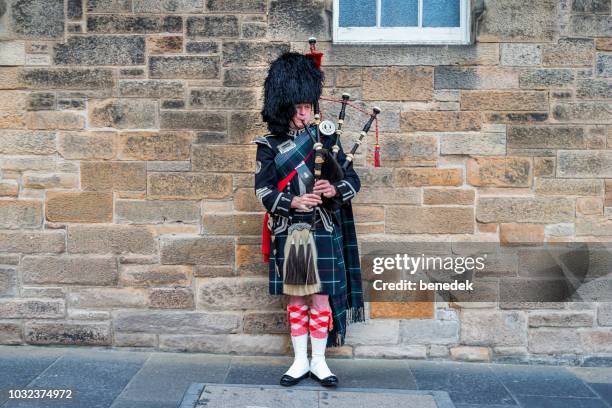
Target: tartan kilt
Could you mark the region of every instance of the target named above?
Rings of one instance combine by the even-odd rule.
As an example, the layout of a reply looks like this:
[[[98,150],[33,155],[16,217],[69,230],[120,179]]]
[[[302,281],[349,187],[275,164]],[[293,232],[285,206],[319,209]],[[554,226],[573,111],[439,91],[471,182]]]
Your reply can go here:
[[[321,283],[321,287],[320,294],[327,294],[331,296],[335,296],[347,293],[347,287],[345,265],[343,251],[342,233],[340,227],[333,222],[333,231],[329,232],[324,227],[319,218],[314,235],[314,239],[317,251],[317,266]],[[287,238],[287,230],[275,235],[270,247],[271,251],[269,262],[269,293],[272,295],[283,295],[282,271],[284,259],[284,249]],[[306,222],[310,222],[312,216],[310,212],[306,214],[295,214],[292,218],[292,223]]]

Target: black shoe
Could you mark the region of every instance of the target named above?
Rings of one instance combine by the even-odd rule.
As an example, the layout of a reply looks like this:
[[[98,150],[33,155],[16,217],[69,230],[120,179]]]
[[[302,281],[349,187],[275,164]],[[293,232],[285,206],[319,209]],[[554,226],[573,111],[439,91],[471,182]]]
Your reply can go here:
[[[305,374],[300,377],[296,378],[289,376],[291,375],[285,374],[283,375],[280,380],[280,385],[285,386],[291,386],[296,384],[300,382],[301,380],[309,377],[309,372],[306,372]]]
[[[322,385],[328,387],[335,386],[338,384],[338,380],[336,376],[332,375],[322,379],[319,379],[314,373],[310,372],[310,377],[316,380],[317,381]]]

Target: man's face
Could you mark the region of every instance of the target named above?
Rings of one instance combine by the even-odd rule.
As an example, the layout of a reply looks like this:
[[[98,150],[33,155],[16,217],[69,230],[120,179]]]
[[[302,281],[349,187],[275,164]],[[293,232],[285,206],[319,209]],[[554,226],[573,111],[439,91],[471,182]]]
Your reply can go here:
[[[295,105],[296,110],[296,114],[292,117],[292,123],[289,125],[293,128],[300,129],[304,127],[302,122],[310,123],[312,112],[312,105],[307,103],[303,103]]]

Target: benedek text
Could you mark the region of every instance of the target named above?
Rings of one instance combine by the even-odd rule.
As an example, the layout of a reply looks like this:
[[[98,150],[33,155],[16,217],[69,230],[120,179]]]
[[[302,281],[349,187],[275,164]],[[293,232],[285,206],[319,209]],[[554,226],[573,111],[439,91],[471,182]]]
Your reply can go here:
[[[418,290],[438,291],[442,290],[465,291],[473,291],[473,282],[467,280],[464,282],[459,282],[456,280],[452,282],[425,282],[419,279],[418,284]],[[384,282],[381,280],[375,280],[373,283],[374,290],[417,290],[417,282],[405,280],[403,280],[396,282]]]

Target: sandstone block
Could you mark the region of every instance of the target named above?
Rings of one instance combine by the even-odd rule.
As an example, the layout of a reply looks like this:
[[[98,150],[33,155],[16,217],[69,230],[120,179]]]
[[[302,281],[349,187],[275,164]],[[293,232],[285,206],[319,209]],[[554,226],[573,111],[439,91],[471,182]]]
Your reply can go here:
[[[533,69],[535,70],[524,71],[520,74],[519,81],[521,88],[535,89],[560,88],[573,85],[575,75],[573,71],[569,69]]]
[[[89,103],[89,112],[88,119],[90,126],[97,127],[109,127],[122,129],[129,128],[155,128],[159,126],[157,117],[158,105],[156,101],[144,99],[113,99],[91,100]]]
[[[285,52],[290,50],[289,44],[285,43],[271,43],[263,42],[241,41],[234,42],[230,41],[224,43],[223,48],[223,66],[229,66],[233,65],[242,66],[262,66],[267,65]]]
[[[117,138],[118,146],[118,159],[125,160],[142,160],[146,161],[159,160],[189,160],[190,156],[191,136],[186,132],[121,132]]]
[[[72,256],[68,257],[46,256],[40,256],[26,256],[22,259],[21,270],[24,283],[41,284],[55,283],[60,284],[68,284],[91,285],[101,286],[106,285],[116,285],[117,281],[117,268],[115,258],[104,256]]]
[[[114,155],[114,132],[96,132],[84,131],[82,132],[60,132],[58,136],[58,151],[63,158],[74,160],[103,159],[112,159]]]
[[[166,78],[205,79],[216,79],[219,75],[219,56],[151,56],[149,59],[149,74],[150,78]]]
[[[11,253],[59,253],[65,251],[65,232],[61,230],[24,231],[17,231],[9,230],[0,232],[0,252]]]
[[[109,34],[131,34],[168,33],[182,33],[182,21],[181,17],[175,16],[153,17],[154,16],[130,16],[108,15],[88,15],[86,24],[88,33]]]
[[[17,283],[17,272],[15,268],[0,267],[0,298],[5,297],[13,297],[18,294]]]
[[[92,191],[115,191],[119,190],[128,191],[142,191],[146,190],[146,172],[145,163],[131,162],[91,161],[91,162],[81,162],[81,189]]]
[[[533,126],[509,126],[507,133],[507,137],[508,147],[515,148],[582,148],[586,147],[586,136],[583,127],[567,126],[551,126],[541,125]]]
[[[522,157],[507,157],[476,157],[468,159],[467,168],[467,179],[469,184],[476,186],[517,187],[529,187],[531,184],[531,159]]]
[[[208,237],[175,236],[162,239],[160,245],[161,264],[181,264],[228,265],[234,264],[234,241],[230,238]]]
[[[396,100],[431,100],[433,88],[433,71],[431,67],[372,67],[363,69],[363,100],[385,100],[389,101]]]
[[[289,338],[285,335],[254,335],[240,334],[222,335],[214,334],[184,335],[160,335],[160,347],[162,350],[183,351],[231,354],[273,354],[271,355],[285,354],[289,347]]]
[[[125,288],[80,288],[71,290],[67,295],[67,300],[68,306],[72,308],[83,309],[123,308],[146,308],[148,301],[148,295],[147,291],[143,289]]]
[[[504,133],[468,132],[445,132],[439,134],[440,140],[440,154],[451,154],[504,155],[506,152],[506,137]]]
[[[113,326],[117,332],[165,333],[172,333],[176,334],[189,333],[231,333],[236,331],[240,324],[240,318],[239,314],[202,312],[176,311],[152,311],[119,311],[114,315],[113,322]]]
[[[204,130],[216,132],[225,131],[227,126],[226,119],[226,115],[214,112],[198,111],[162,111],[160,115],[160,129],[195,130]]]
[[[18,200],[0,200],[0,228],[7,229],[40,228],[43,220],[43,206],[41,201],[20,199]]]
[[[256,278],[212,278],[208,279],[200,279],[197,290],[198,307],[210,310],[242,310],[246,309],[263,310],[277,309],[280,305],[280,299],[278,296],[270,295],[268,291],[268,279]]]
[[[55,133],[51,132],[40,132],[24,130],[2,130],[0,133],[0,154],[51,154],[55,153]]]
[[[362,346],[356,346],[354,350],[354,354],[356,358],[373,358],[396,359],[425,359],[427,356],[427,347],[419,345],[403,345],[395,346],[391,345],[377,346],[364,345]]]
[[[594,318],[593,314],[586,312],[575,312],[553,311],[533,311],[528,313],[528,319],[529,327],[593,327]]]
[[[126,97],[151,98],[182,98],[184,95],[184,87],[183,83],[179,81],[163,80],[140,80],[137,79],[133,80],[119,80],[119,96]]]
[[[61,39],[64,32],[64,8],[63,1],[59,0],[28,0],[24,1],[11,2],[11,13],[7,15],[13,32],[20,38],[35,40],[50,39]],[[45,11],[43,14],[41,10]]]
[[[459,336],[459,328],[457,321],[428,320],[404,320],[400,322],[400,334],[401,342],[407,344],[453,344],[457,343]]]
[[[501,245],[534,245],[544,243],[544,224],[513,223],[500,223],[500,241]]]
[[[523,312],[463,310],[461,314],[461,344],[473,346],[520,346],[525,344],[527,340],[525,330],[527,320]]]
[[[59,43],[54,46],[54,64],[61,65],[144,65],[145,44],[144,37],[140,36],[107,36],[103,35],[81,36],[70,36],[65,43]]]
[[[585,38],[562,38],[555,44],[546,44],[543,48],[543,64],[546,66],[586,66],[591,65],[594,51],[594,40]]]
[[[145,226],[125,225],[118,225],[113,224],[106,226],[86,226],[76,225],[68,227],[67,246],[67,251],[71,253],[119,254],[128,253],[151,254],[156,253],[157,245],[151,230]]]
[[[232,214],[216,214],[204,214],[202,225],[204,233],[214,235],[261,235],[262,213],[250,214],[242,214],[238,213]]]
[[[542,58],[542,46],[538,44],[506,43],[500,45],[501,55],[501,64],[508,66],[533,66],[540,65]]]
[[[139,13],[199,13],[203,12],[203,0],[182,0],[169,2],[154,0],[133,0],[133,6],[134,12]],[[117,6],[114,7],[116,10]]]
[[[22,180],[22,187],[29,189],[78,189],[78,174],[66,173],[57,173],[47,174],[24,172]],[[15,192],[17,192],[17,184],[15,181]],[[7,182],[13,181],[11,180]]]
[[[391,206],[386,208],[385,223],[385,233],[412,234],[430,233],[451,234],[466,233],[471,235],[474,231],[474,212],[472,208],[449,207],[417,207]]]
[[[461,91],[461,110],[488,111],[548,111],[548,97],[546,92],[538,91],[498,91],[494,92],[486,91]]]
[[[240,0],[236,1],[218,0],[206,0],[206,6],[207,10],[215,12],[231,12],[254,13],[262,13],[266,11],[266,0]]]
[[[512,0],[499,3],[487,4],[487,18],[482,21],[477,39],[481,42],[547,42],[552,40],[556,30],[555,20],[557,16],[557,2],[552,0],[539,1],[536,5],[527,0]],[[508,16],[512,16],[511,20]]]
[[[460,186],[463,182],[463,177],[461,169],[457,168],[401,168],[395,170],[394,177],[394,185],[398,187],[411,187],[434,186]]]
[[[600,150],[559,150],[557,156],[557,177],[591,178],[612,177],[612,151]]]
[[[190,106],[194,108],[213,109],[251,109],[258,106],[258,98],[255,91],[247,89],[225,88],[210,88],[206,89],[192,89],[190,93]]]
[[[22,334],[22,325],[18,322],[0,321],[0,344],[9,345],[15,345],[23,343]]]
[[[538,354],[581,353],[580,334],[574,329],[556,329],[539,328],[528,330],[528,350],[533,353]]]
[[[484,67],[466,67],[444,66],[437,66],[435,69],[435,80],[434,85],[435,89],[493,89],[518,88],[518,75],[516,71],[510,68]]]
[[[229,172],[237,172],[254,173],[255,167],[256,145],[215,145],[204,144],[202,145],[194,145],[192,157],[192,171]]]
[[[459,346],[450,348],[450,355],[451,359],[461,361],[469,361],[474,362],[476,361],[487,362],[491,361],[491,352],[489,348],[485,347],[479,347]]]
[[[467,189],[437,188],[427,188],[423,190],[423,204],[432,205],[474,205],[475,191]]]
[[[286,334],[289,330],[287,315],[286,311],[281,312],[249,312],[245,314],[243,322],[243,332],[249,334]]]
[[[74,130],[83,129],[85,126],[85,120],[84,116],[78,113],[54,111],[35,111],[26,113],[26,121],[28,128],[33,129],[68,130]]]
[[[535,193],[543,195],[559,195],[566,196],[570,195],[585,196],[598,196],[603,194],[603,185],[601,180],[589,179],[563,179],[543,178],[537,177],[535,180]]]
[[[544,223],[556,223],[574,220],[574,199],[558,197],[481,197],[477,200],[476,213],[476,219],[481,222],[521,222]]]
[[[178,201],[156,200],[115,200],[115,210],[116,222],[120,223],[141,224],[149,224],[172,223],[178,222],[185,223],[197,223],[200,219],[200,207],[196,201]]]
[[[186,33],[188,38],[198,39],[203,37],[207,38],[211,37],[216,38],[234,38],[239,36],[239,26],[238,17],[231,15],[224,16],[206,16],[188,17],[186,23]]]
[[[146,37],[146,47],[150,55],[162,54],[166,54],[181,53],[183,49],[183,36],[164,36],[160,37],[154,36],[156,37]]]
[[[481,114],[478,112],[424,112],[402,112],[400,115],[400,127],[402,131],[410,132],[419,131],[437,131],[441,132],[448,131],[470,131],[479,130],[481,126]]]
[[[347,335],[346,340],[348,344],[355,345],[398,344],[400,337],[400,328],[398,320],[384,319],[377,320],[373,319],[366,323],[354,326],[352,331],[347,331]]]
[[[562,122],[587,123],[601,123],[603,124],[612,123],[612,103],[604,101],[595,101],[591,102],[563,103],[554,105],[552,112],[555,120]]]
[[[229,197],[232,191],[232,179],[231,175],[221,174],[205,174],[192,172],[176,173],[171,172],[167,173],[150,173],[148,176],[148,197],[158,199],[220,199]]]
[[[194,309],[194,295],[191,288],[152,288],[150,294],[150,308],[169,309]]]
[[[180,287],[189,286],[191,282],[192,268],[188,266],[174,265],[154,265],[120,265],[119,272],[119,283],[124,286],[137,287],[162,286],[171,286]]]
[[[45,344],[78,345],[106,346],[111,344],[112,337],[109,323],[81,323],[65,321],[47,322],[40,322],[32,321],[25,324],[24,330],[26,342],[30,344]]]

